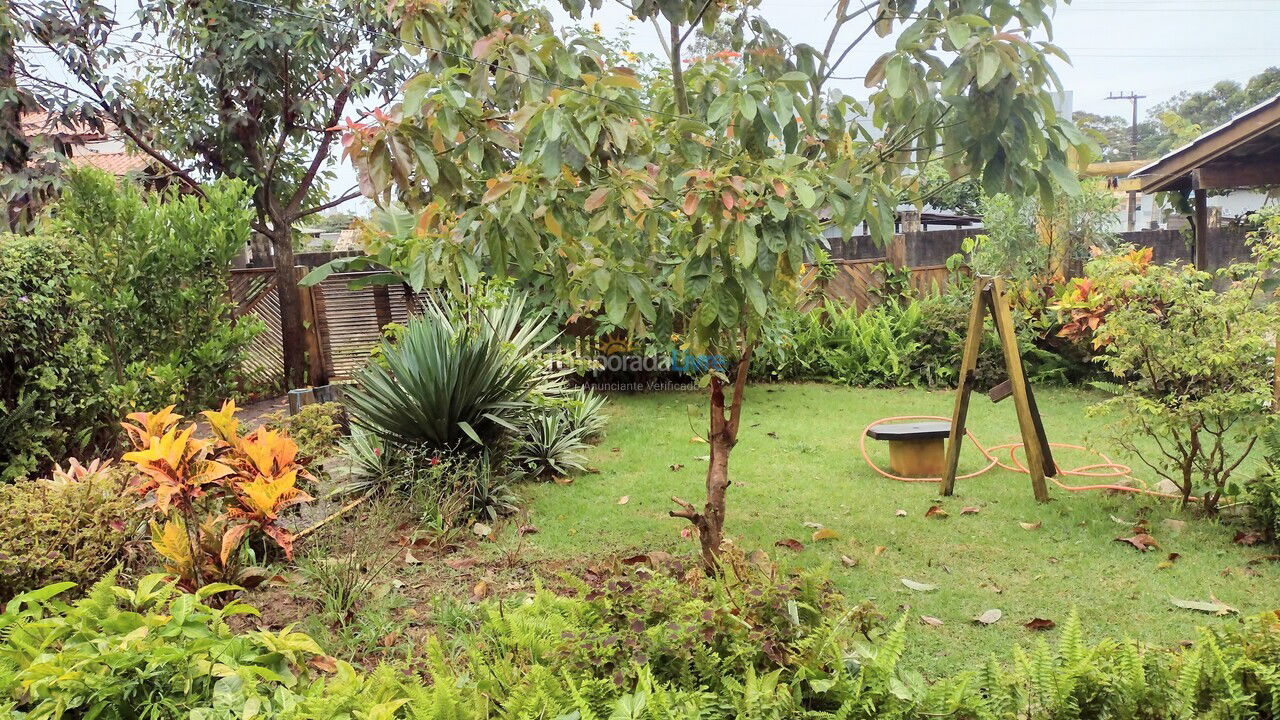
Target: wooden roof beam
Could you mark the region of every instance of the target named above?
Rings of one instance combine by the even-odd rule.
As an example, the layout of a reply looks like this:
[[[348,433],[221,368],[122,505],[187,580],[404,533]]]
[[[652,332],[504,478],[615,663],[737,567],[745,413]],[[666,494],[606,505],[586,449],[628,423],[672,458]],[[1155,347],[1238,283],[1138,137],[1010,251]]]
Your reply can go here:
[[[1261,157],[1242,162],[1220,163],[1209,164],[1196,169],[1191,174],[1191,184],[1193,189],[1215,190],[1244,188],[1268,185],[1280,185],[1280,158],[1270,157]]]

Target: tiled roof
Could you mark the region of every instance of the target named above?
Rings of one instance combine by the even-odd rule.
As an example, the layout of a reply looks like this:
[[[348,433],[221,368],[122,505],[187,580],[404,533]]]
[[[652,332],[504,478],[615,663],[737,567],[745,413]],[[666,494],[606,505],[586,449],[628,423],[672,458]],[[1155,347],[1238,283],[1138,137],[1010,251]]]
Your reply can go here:
[[[71,157],[71,163],[77,167],[93,167],[118,177],[144,171],[154,163],[146,155],[122,153],[85,153]]]
[[[28,112],[21,115],[21,129],[27,136],[50,134],[87,138],[108,138],[118,135],[116,126],[108,121],[104,121],[103,133],[83,124],[60,122],[55,114],[44,112]]]

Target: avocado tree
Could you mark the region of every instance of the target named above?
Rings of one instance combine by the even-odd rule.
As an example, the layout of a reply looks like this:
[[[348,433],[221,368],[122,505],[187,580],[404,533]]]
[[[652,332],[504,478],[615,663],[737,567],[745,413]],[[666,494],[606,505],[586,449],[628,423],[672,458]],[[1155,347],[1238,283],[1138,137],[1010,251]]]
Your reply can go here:
[[[792,43],[754,14],[754,2],[636,0],[632,13],[660,28],[667,61],[655,71],[638,72],[589,31],[557,33],[548,13],[513,0],[404,3],[399,35],[408,50],[423,53],[430,68],[405,84],[402,102],[373,124],[349,124],[346,150],[378,204],[370,240],[371,259],[394,269],[416,288],[437,287],[460,293],[484,274],[511,276],[553,298],[568,318],[591,317],[599,330],[675,341],[683,351],[706,356],[710,452],[703,503],[676,498],[671,515],[689,520],[697,530],[705,564],[714,568],[724,536],[730,453],[739,439],[750,359],[768,315],[794,303],[804,263],[828,223],[850,232],[864,221],[879,240],[891,237],[899,196],[928,162],[943,163],[980,180],[987,189],[1052,197],[1054,182],[1074,186],[1068,153],[1086,142],[1066,118],[1056,115],[1048,90],[1058,83],[1046,57],[1062,54],[1048,42],[1030,40],[1031,31],[1047,27],[1054,0],[878,0],[863,5],[840,0],[833,5],[831,34],[822,48]],[[896,37],[896,44],[865,72],[869,98],[860,101],[829,85],[851,50],[871,34]],[[687,58],[685,49],[706,29],[735,49]],[[588,10],[583,0],[561,0],[575,19]]]

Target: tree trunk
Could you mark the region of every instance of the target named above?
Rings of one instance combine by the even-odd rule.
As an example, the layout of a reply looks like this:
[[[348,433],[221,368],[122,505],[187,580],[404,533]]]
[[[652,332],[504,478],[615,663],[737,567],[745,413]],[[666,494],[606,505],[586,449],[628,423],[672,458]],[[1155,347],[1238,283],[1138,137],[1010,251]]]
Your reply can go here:
[[[706,481],[706,497],[702,511],[698,512],[693,505],[676,497],[671,498],[682,509],[670,512],[671,517],[684,517],[693,524],[698,534],[704,570],[709,574],[716,574],[719,569],[719,558],[724,538],[724,525],[726,513],[726,491],[731,483],[728,472],[730,454],[736,443],[744,396],[746,379],[753,347],[745,342],[738,361],[729,404],[726,409],[725,383],[721,376],[713,375],[710,379],[710,415],[708,441],[710,450]]]
[[[285,386],[286,390],[301,387],[306,383],[306,364],[304,330],[301,308],[300,294],[295,271],[291,228],[273,228],[269,236],[272,244],[276,281],[279,300]]]

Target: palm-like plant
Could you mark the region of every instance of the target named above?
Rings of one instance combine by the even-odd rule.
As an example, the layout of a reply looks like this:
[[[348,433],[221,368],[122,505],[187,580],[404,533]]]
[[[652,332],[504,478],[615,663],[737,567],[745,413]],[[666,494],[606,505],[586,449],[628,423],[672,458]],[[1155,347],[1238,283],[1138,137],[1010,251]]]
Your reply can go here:
[[[380,348],[380,361],[372,363],[357,376],[358,384],[345,396],[354,423],[390,443],[446,450],[491,444],[503,431],[516,431],[522,418],[528,413],[536,396],[551,396],[564,393],[563,372],[549,369],[541,353],[555,338],[539,343],[537,339],[547,320],[525,321],[525,297],[517,295],[488,307],[447,308],[432,300],[425,301],[422,314],[412,319],[396,343],[384,341]]]

